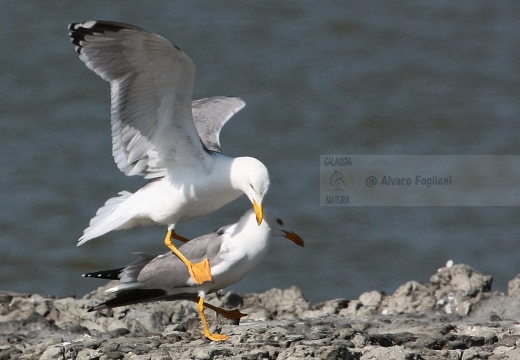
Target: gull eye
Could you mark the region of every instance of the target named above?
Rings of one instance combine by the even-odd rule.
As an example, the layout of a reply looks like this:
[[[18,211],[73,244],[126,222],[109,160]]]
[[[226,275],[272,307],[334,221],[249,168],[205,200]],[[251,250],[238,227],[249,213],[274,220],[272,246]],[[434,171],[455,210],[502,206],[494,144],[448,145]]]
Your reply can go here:
[[[252,190],[256,190],[255,189],[252,183],[249,184],[249,185]]]
[[[281,219],[277,218],[276,220],[277,224],[282,226],[283,225],[284,225],[283,221]]]

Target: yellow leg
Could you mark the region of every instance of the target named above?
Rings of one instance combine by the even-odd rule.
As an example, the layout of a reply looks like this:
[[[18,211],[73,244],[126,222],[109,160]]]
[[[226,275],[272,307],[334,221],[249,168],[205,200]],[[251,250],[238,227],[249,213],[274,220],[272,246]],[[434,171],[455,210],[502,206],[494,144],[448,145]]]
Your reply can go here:
[[[173,230],[171,230],[171,234],[170,237],[174,239],[178,240],[184,243],[188,242],[191,240],[178,234]]]
[[[188,269],[190,274],[197,284],[201,284],[207,281],[211,282],[214,280],[212,278],[209,260],[206,258],[202,262],[195,264],[186,258],[175,246],[172,241],[172,239],[174,232],[173,230],[168,230],[165,240],[166,245],[174,254],[178,256],[181,261],[186,265]]]
[[[228,310],[212,305],[208,303],[204,302],[204,307],[208,308],[214,311],[224,317],[231,320],[238,320],[243,317],[247,315],[242,313],[237,309],[233,310]],[[194,301],[198,303],[200,300],[199,296],[197,298],[192,301]]]
[[[200,296],[198,303],[198,310],[199,310],[203,326],[204,332],[204,336],[209,339],[215,341],[221,341],[226,340],[229,338],[227,335],[221,334],[214,334],[209,331],[209,329],[204,312],[204,299]]]

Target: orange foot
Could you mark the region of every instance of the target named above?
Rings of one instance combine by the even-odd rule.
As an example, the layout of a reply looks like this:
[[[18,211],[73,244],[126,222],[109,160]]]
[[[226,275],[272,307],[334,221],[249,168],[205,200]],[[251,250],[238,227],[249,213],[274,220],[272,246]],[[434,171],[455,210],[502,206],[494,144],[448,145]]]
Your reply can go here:
[[[213,282],[209,260],[205,259],[199,263],[194,263],[187,259],[175,246],[172,241],[174,230],[169,230],[166,236],[165,241],[166,246],[176,255],[177,255],[182,262],[186,265],[192,277],[195,281],[199,285],[206,281]]]

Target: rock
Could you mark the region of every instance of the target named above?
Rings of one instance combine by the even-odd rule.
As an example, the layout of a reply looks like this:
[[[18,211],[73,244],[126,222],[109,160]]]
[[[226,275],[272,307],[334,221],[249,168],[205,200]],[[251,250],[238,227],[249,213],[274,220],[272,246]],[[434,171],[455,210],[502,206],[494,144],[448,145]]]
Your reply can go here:
[[[310,309],[310,305],[299,288],[294,286],[286,290],[276,289],[272,289],[262,294],[252,294],[248,296],[245,296],[243,300],[245,305],[243,313],[244,312],[249,314],[262,308],[266,311],[268,319],[281,318],[279,319],[292,318],[296,318],[303,312]]]
[[[348,302],[348,306],[345,308],[340,310],[339,312],[339,316],[347,316],[345,317],[351,316],[362,315],[358,313],[362,307],[362,305],[361,301],[357,300],[352,300]]]
[[[436,300],[432,293],[432,291],[428,285],[424,285],[414,281],[410,281],[400,286],[393,295],[384,299],[381,306],[384,314],[390,314],[411,313],[428,311],[435,307]]]
[[[351,339],[352,343],[353,343],[354,347],[359,348],[364,348],[367,343],[367,337],[363,335],[359,334],[355,334]]]
[[[458,264],[451,267],[442,268],[438,270],[437,274],[433,275],[430,280],[435,290],[435,296],[440,307],[447,313],[456,313],[462,315],[466,315],[470,312],[472,304],[478,301],[483,294],[491,291],[492,277],[483,275],[475,271],[470,266]]]
[[[418,354],[411,352],[400,346],[384,347],[370,347],[366,350],[360,360],[377,360],[381,359],[404,360],[409,360],[422,359]]]
[[[238,325],[207,310],[208,322],[212,330],[228,334],[230,339],[224,342],[213,342],[203,337],[201,324],[195,303],[188,301],[163,302],[125,306],[116,309],[87,312],[87,308],[107,299],[104,286],[80,299],[69,297],[59,298],[37,295],[0,293],[0,360],[15,358],[32,359],[67,359],[102,360],[127,358],[137,360],[242,358],[247,359],[271,358],[284,359],[381,359],[511,359],[520,357],[520,297],[515,296],[515,286],[510,287],[510,296],[491,292],[491,277],[479,273],[468,266],[455,264],[441,269],[425,285],[412,280],[402,285],[391,296],[375,290],[361,294],[358,299],[334,299],[311,305],[298,288],[272,289],[263,293],[242,295],[229,293],[208,296],[207,302],[230,309],[238,308],[247,315]]]
[[[372,307],[377,308],[380,304],[382,300],[382,293],[381,293],[377,291],[372,291],[370,292],[366,292],[362,294],[359,298],[360,303],[361,302],[362,306],[368,307]]]
[[[497,293],[492,296],[484,297],[477,303],[473,305],[469,318],[479,321],[495,321],[506,320],[515,321],[520,318],[520,297],[512,297],[506,296],[500,293]]]
[[[13,346],[7,346],[0,348],[0,360],[7,360],[13,358],[18,358],[21,354],[22,356],[23,351]]]
[[[331,300],[320,303],[313,306],[309,309],[301,312],[300,318],[304,319],[321,318],[330,315],[338,314],[342,309],[348,308],[349,301],[344,299],[334,299],[336,300]]]
[[[81,349],[77,354],[76,359],[79,360],[92,360],[99,359],[102,355],[101,351],[90,349]]]
[[[515,278],[509,281],[508,286],[508,295],[511,297],[520,297],[520,274],[518,274]]]
[[[50,360],[63,359],[64,357],[64,350],[62,346],[60,345],[53,345],[48,347],[43,351],[43,352],[40,357],[40,360]]]
[[[412,280],[400,286],[392,295],[388,296],[383,293],[375,291],[365,293],[360,296],[358,300],[353,300],[349,302],[347,307],[339,311],[340,316],[363,316],[379,314],[387,315],[392,314],[401,314],[441,310],[448,314],[468,315],[473,304],[480,301],[491,290],[492,277],[483,275],[466,265],[451,265],[440,269],[430,278],[430,283],[424,284]]]

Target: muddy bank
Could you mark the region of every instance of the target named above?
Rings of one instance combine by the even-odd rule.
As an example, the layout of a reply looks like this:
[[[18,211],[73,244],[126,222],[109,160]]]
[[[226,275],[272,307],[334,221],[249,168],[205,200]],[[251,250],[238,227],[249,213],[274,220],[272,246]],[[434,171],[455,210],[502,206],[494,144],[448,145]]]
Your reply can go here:
[[[195,303],[187,301],[167,302],[137,305],[87,313],[87,308],[108,298],[103,292],[109,285],[100,288],[81,299],[22,294],[0,293],[0,359],[221,359],[497,359],[520,359],[520,278],[511,279],[508,295],[491,291],[492,278],[464,265],[453,265],[437,270],[428,283],[408,282],[399,287],[394,294],[386,294],[376,291],[361,294],[358,299],[333,299],[317,304],[310,304],[298,288],[273,289],[257,294],[240,295],[232,293],[209,297],[208,303],[232,309],[237,308],[248,315],[240,320],[239,325],[205,310],[212,330],[230,335],[230,340],[223,342],[211,342],[202,336],[202,329]]]

